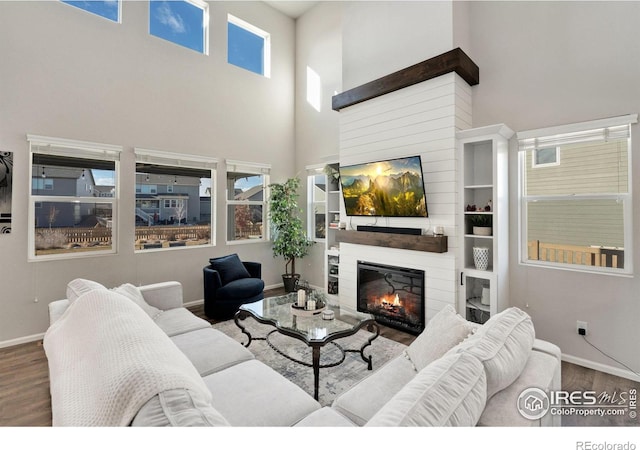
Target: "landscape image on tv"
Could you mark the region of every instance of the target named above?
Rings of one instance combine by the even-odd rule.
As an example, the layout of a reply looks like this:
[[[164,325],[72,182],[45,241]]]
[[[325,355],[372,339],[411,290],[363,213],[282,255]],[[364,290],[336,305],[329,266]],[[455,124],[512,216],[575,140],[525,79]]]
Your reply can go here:
[[[428,217],[424,188],[420,155],[410,157],[339,167],[340,178],[346,213],[349,216],[419,217]]]

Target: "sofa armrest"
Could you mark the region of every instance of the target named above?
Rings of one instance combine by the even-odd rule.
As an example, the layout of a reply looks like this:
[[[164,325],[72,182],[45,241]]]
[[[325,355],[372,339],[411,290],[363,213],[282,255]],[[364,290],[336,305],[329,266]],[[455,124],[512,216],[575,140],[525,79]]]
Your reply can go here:
[[[48,304],[49,324],[51,325],[61,317],[69,306],[69,300],[67,299],[60,300],[54,301]]]
[[[561,363],[561,351],[559,347],[554,344],[550,343],[550,342],[539,339],[535,339],[533,345],[533,350],[549,354],[550,355],[556,357],[559,363]]]
[[[143,295],[146,302],[150,305],[163,310],[167,310],[182,307],[183,305],[183,291],[181,283],[174,281],[170,281],[164,282],[141,286],[139,288]]]
[[[255,262],[250,262],[245,261],[243,264],[251,276],[252,278],[256,278],[261,279],[261,263]]]

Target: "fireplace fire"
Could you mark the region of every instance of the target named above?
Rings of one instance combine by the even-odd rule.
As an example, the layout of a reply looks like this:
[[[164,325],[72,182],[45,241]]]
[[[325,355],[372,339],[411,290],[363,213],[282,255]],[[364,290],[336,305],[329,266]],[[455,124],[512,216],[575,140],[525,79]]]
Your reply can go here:
[[[415,334],[419,334],[424,328],[424,310],[425,306],[424,283],[424,271],[420,270],[385,265],[361,261],[358,261],[357,268],[358,303],[357,310],[373,314],[377,321],[383,324]]]

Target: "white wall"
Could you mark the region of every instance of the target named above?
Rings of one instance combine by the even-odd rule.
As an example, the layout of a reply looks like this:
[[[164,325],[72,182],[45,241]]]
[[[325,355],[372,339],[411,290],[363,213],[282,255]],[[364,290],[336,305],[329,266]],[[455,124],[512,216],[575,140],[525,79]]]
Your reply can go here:
[[[640,2],[470,2],[470,57],[480,66],[480,84],[473,88],[473,127],[503,122],[516,131],[520,131],[634,113],[638,113],[640,106],[640,58],[640,29],[637,25],[640,14]],[[637,345],[640,340],[640,278],[637,274],[640,263],[640,160],[640,128],[635,124],[632,128],[633,170],[634,248],[628,250],[634,256],[636,276],[630,278],[527,267],[518,264],[517,164],[515,151],[510,155],[511,249],[511,304],[527,311],[534,320],[537,336],[558,344],[568,360],[605,370],[621,367],[587,344],[576,332],[576,320],[588,321],[589,340],[603,351],[640,372],[640,355]],[[625,368],[622,373],[630,374]]]
[[[339,113],[331,109],[332,95],[342,91],[342,38],[341,31],[343,8],[343,2],[321,2],[296,21],[296,100],[295,143],[296,152],[295,159],[298,176],[303,180],[300,192],[300,204],[305,204],[307,196],[306,166],[326,163],[330,159],[332,163],[337,159],[338,147]],[[296,266],[302,277],[315,286],[323,286],[324,245],[319,243],[311,247],[309,255],[297,262]],[[315,109],[307,100],[307,66],[319,76],[321,83],[320,110]]]
[[[64,297],[66,284],[71,278],[86,277],[112,286],[127,282],[136,284],[178,279],[184,284],[185,302],[203,298],[202,270],[210,257],[236,252],[244,259],[261,261],[266,285],[279,284],[284,262],[272,258],[269,244],[225,246],[225,209],[220,201],[217,206],[217,247],[134,254],[134,147],[139,147],[204,155],[273,164],[272,181],[281,181],[294,172],[294,72],[295,22],[262,2],[210,2],[210,56],[205,56],[148,34],[148,2],[123,2],[123,24],[114,23],[62,3],[50,2],[0,2],[0,150],[14,152],[13,233],[0,238],[1,290],[0,298],[0,344],[47,330],[47,302]],[[120,241],[118,255],[49,262],[27,263],[28,147],[26,133],[120,145],[124,147],[121,164]],[[272,76],[268,79],[226,63],[226,21],[229,12],[272,34]],[[220,164],[217,186],[220,197],[224,195],[224,164]]]
[[[446,1],[358,1],[345,3],[345,11],[342,30],[343,38],[343,89],[347,90],[405,68],[453,49],[453,31],[452,24],[453,14],[452,1]]]

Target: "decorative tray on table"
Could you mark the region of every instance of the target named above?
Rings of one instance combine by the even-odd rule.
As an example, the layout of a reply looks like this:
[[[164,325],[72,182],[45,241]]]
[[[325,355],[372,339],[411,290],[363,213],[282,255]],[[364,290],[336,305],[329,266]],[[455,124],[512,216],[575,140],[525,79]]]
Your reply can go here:
[[[326,309],[326,304],[321,307],[313,310],[308,310],[304,307],[301,307],[294,303],[295,304],[291,304],[291,308],[292,314],[296,315],[297,316],[314,316],[318,314],[319,314]]]

